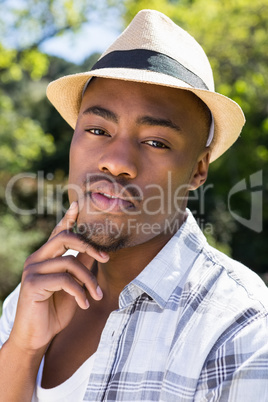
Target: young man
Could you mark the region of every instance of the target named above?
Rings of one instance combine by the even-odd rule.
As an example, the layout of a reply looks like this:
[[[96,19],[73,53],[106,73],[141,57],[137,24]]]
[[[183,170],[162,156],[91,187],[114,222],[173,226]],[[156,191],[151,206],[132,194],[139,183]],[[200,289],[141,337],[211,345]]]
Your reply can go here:
[[[197,188],[205,182],[209,163],[221,155],[237,138],[244,123],[244,116],[238,105],[229,99],[214,92],[212,72],[204,52],[192,37],[159,12],[143,10],[89,72],[62,78],[50,84],[47,96],[66,120],[75,129],[70,151],[69,195],[71,206],[46,243],[27,259],[19,288],[6,300],[0,326],[0,380],[1,394],[4,401],[231,401],[268,401],[268,290],[253,272],[209,246],[186,205],[189,191]],[[65,254],[69,249],[75,252]]]

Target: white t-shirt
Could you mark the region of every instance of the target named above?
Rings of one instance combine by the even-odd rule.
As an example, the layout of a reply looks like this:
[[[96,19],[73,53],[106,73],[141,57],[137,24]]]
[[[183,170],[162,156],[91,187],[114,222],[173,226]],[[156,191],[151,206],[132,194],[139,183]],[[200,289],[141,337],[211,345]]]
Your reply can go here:
[[[91,372],[93,367],[95,354],[93,354],[89,359],[85,361],[75,373],[68,379],[63,383],[53,388],[49,389],[45,389],[41,387],[42,376],[43,372],[44,362],[44,357],[42,361],[38,372],[35,390],[33,395],[32,402],[82,402],[85,393],[89,378]]]

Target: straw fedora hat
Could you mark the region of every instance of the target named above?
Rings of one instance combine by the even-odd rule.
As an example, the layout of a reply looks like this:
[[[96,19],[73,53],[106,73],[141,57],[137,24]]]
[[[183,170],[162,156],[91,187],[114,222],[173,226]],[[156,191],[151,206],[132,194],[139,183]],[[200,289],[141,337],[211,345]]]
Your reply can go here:
[[[65,120],[69,123],[71,127],[75,128],[84,89],[91,77],[101,77],[140,82],[182,89],[193,92],[208,106],[214,119],[214,136],[211,146],[211,162],[215,160],[229,148],[237,139],[245,122],[244,115],[239,105],[230,99],[215,92],[213,76],[210,64],[206,55],[202,48],[191,35],[177,25],[165,15],[155,10],[142,10],[134,18],[128,27],[102,55],[90,71],[73,75],[65,76],[50,83],[47,89],[48,98]]]

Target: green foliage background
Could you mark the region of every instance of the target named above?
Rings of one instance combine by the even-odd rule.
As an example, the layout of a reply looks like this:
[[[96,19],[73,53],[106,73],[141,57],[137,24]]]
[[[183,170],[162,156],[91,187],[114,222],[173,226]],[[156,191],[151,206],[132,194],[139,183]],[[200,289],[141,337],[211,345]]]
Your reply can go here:
[[[213,225],[213,231],[205,231],[209,241],[214,245],[249,266],[268,281],[267,242],[268,210],[267,206],[268,146],[268,87],[266,82],[268,75],[268,4],[266,0],[179,0],[155,0],[151,1],[135,0],[104,0],[97,2],[78,0],[21,0],[19,8],[5,0],[0,2],[0,300],[4,299],[19,281],[25,258],[45,241],[56,222],[57,213],[61,208],[61,200],[54,199],[41,213],[25,216],[13,213],[8,206],[5,193],[7,185],[14,176],[21,172],[43,172],[45,195],[48,200],[48,192],[67,183],[68,165],[68,150],[72,134],[71,130],[45,98],[45,90],[48,82],[62,75],[88,70],[98,58],[94,53],[81,65],[73,64],[59,58],[46,55],[40,51],[40,45],[49,38],[70,31],[75,36],[83,24],[89,21],[93,15],[113,17],[115,9],[121,15],[123,23],[127,24],[140,9],[148,8],[162,11],[187,30],[199,41],[209,57],[214,73],[216,90],[238,102],[245,112],[247,122],[238,141],[226,154],[212,164],[207,184],[212,185],[205,196],[205,210],[201,211],[194,201],[190,202],[191,207],[197,210],[197,217],[204,228],[207,222]],[[244,227],[233,219],[227,207],[228,192],[235,184],[259,170],[263,170],[263,231],[258,233]],[[30,177],[19,180],[12,193],[14,203],[21,208],[36,208],[38,190],[36,180]],[[245,192],[235,196],[233,207],[240,216],[248,217],[250,206],[249,194]]]

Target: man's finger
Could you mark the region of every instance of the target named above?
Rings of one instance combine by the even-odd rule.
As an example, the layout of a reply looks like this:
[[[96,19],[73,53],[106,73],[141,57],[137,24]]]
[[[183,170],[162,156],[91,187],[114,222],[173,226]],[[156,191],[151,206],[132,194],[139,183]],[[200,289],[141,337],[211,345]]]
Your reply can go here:
[[[35,302],[41,302],[47,300],[56,292],[63,291],[74,297],[76,301],[80,308],[85,309],[89,308],[89,304],[86,293],[85,288],[78,283],[70,274],[66,273],[56,273],[52,274],[44,275],[34,274],[28,275],[24,282],[24,288],[27,288],[27,294],[34,294]]]
[[[27,259],[24,266],[26,268],[29,264],[33,264],[39,262],[62,256],[67,250],[71,249],[77,251],[81,253],[85,253],[91,257],[101,262],[107,262],[109,258],[109,255],[103,252],[95,250],[95,249],[84,242],[78,235],[68,231],[64,230],[59,233],[53,237],[49,240],[39,249],[30,256]]]
[[[31,265],[27,266],[23,273],[23,281],[28,275],[32,276],[33,275],[48,275],[58,273],[67,273],[73,277],[80,285],[87,289],[91,296],[96,300],[100,300],[102,297],[102,293],[98,285],[96,277],[92,273],[89,269],[82,264],[78,259],[73,256],[67,256],[65,257],[59,257],[49,260],[44,261]],[[92,263],[95,261],[92,257]]]
[[[66,212],[64,216],[61,220],[55,227],[52,232],[49,238],[49,240],[55,236],[59,233],[64,230],[71,230],[73,227],[76,221],[78,213],[78,203],[74,200]]]

